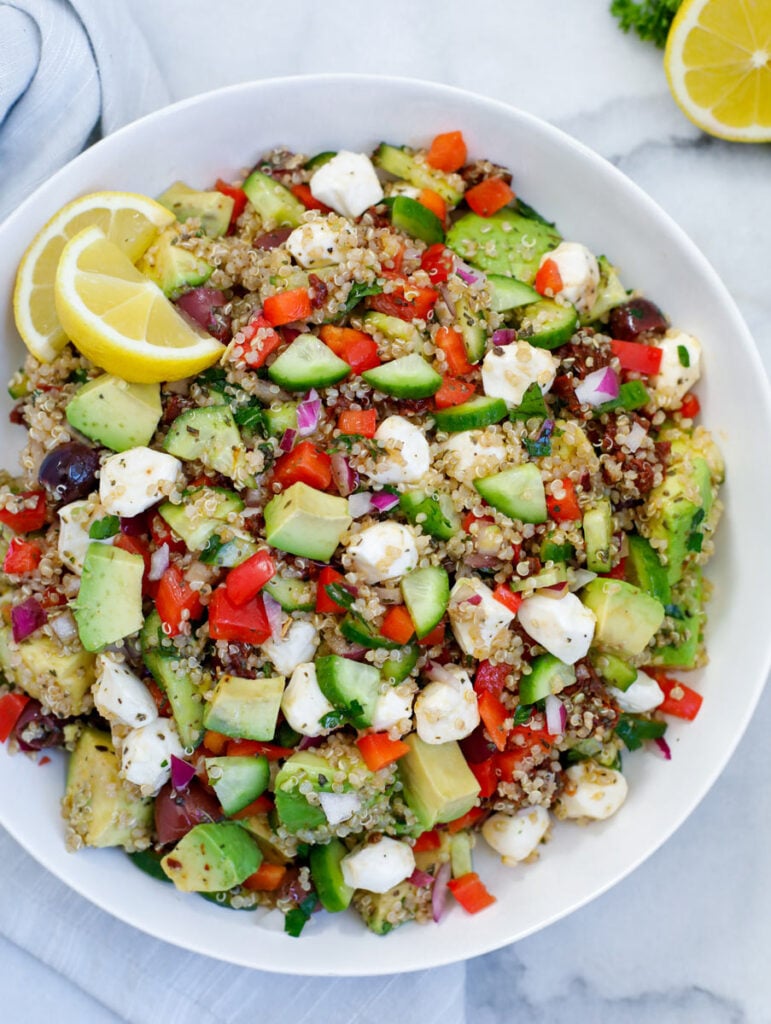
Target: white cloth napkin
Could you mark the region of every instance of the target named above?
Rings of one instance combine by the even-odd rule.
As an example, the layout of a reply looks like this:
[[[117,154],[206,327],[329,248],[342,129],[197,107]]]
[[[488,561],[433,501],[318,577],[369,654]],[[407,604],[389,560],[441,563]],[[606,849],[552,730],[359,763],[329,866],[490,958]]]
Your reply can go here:
[[[226,965],[148,938],[92,906],[41,868],[0,829],[0,950],[5,952],[2,1020],[32,1024],[53,1019],[69,1024],[117,1019],[139,1024],[245,1024],[259,1020],[277,1024],[357,1024],[376,1020],[452,1024],[465,1022],[464,995],[465,971],[462,965],[402,976],[330,980],[280,976]],[[162,69],[185,54],[164,53],[156,64],[147,43],[120,0],[0,0],[0,220],[51,174],[80,151],[98,127],[103,135],[169,101]],[[83,991],[74,993],[62,977]]]

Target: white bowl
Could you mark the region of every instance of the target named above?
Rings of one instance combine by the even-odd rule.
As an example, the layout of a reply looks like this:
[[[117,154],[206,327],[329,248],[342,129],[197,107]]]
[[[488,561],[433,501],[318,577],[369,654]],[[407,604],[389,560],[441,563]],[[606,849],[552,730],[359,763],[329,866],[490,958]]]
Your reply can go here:
[[[253,914],[223,910],[194,895],[184,895],[136,870],[119,850],[66,853],[58,804],[64,787],[64,761],[57,759],[43,770],[28,758],[0,756],[0,821],[40,863],[101,908],[159,938],[237,964],[287,973],[357,975],[415,970],[471,957],[519,939],[571,912],[615,884],[658,848],[696,806],[727,762],[756,705],[771,662],[766,590],[771,571],[770,547],[759,538],[757,515],[771,510],[771,477],[765,469],[771,418],[768,384],[750,335],[724,285],[690,240],[644,193],[608,163],[556,129],[520,111],[481,97],[424,82],[379,77],[335,75],[252,82],[197,97],[140,120],[91,148],[48,181],[0,227],[1,310],[7,344],[0,353],[0,378],[7,379],[20,363],[23,349],[13,326],[11,292],[17,263],[36,230],[62,205],[80,194],[101,189],[122,189],[157,194],[178,177],[199,188],[233,174],[279,143],[307,153],[342,147],[369,152],[380,140],[424,145],[439,131],[462,128],[472,156],[484,156],[513,169],[515,190],[557,222],[564,235],[607,255],[621,268],[623,279],[659,303],[675,323],[703,339],[707,369],[699,390],[705,423],[717,437],[727,460],[726,513],[718,535],[718,553],[707,572],[715,587],[707,635],[711,664],[695,678],[706,699],[697,722],[670,724],[671,763],[644,752],[624,759],[631,795],[620,813],[608,822],[585,828],[563,823],[535,865],[508,869],[477,847],[476,864],[498,903],[473,918],[455,906],[439,926],[408,925],[381,939],[369,933],[355,914],[317,916],[298,941],[257,923]],[[3,444],[10,454],[18,448],[23,431],[4,425]]]

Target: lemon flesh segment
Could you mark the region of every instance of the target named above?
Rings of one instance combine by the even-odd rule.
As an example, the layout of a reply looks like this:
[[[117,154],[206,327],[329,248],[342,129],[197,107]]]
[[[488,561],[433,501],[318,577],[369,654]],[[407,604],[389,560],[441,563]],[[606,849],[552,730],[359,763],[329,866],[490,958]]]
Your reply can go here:
[[[676,101],[688,118],[706,132],[733,141],[754,142],[771,141],[771,3],[754,0],[685,0],[674,20],[668,37],[665,55],[665,66],[671,90]]]
[[[159,203],[143,195],[123,192],[99,192],[82,196],[60,209],[35,237],[23,256],[17,275],[14,297],[14,314],[17,328],[28,350],[41,362],[51,362],[68,341],[55,310],[54,281],[59,259],[67,241],[86,228],[96,226],[134,262],[144,254],[162,229],[174,222],[174,215]]]
[[[137,271],[128,256],[98,228],[90,227],[71,239],[63,249],[55,276],[55,298],[57,315],[66,334],[79,351],[99,367],[129,382],[150,383],[180,379],[197,374],[217,361],[226,349],[222,344],[191,322],[182,317],[156,284]]]

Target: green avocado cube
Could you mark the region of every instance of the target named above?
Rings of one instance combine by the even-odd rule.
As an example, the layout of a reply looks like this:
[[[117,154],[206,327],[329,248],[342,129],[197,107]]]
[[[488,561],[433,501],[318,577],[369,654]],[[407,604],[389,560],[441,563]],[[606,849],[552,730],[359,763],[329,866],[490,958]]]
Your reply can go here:
[[[282,824],[291,832],[316,829],[327,823],[326,815],[321,807],[311,803],[299,787],[308,781],[315,792],[330,791],[332,784],[330,764],[325,758],[310,751],[301,751],[286,759],[274,780],[274,791],[277,815]]]
[[[200,460],[205,466],[231,478],[243,475],[245,470],[245,448],[229,405],[212,405],[188,410],[176,418],[171,425],[163,446],[167,452],[183,460]]]
[[[346,499],[319,491],[299,481],[270,500],[264,509],[266,542],[271,546],[298,556],[326,562],[330,560],[342,538],[352,522]]]
[[[161,867],[178,889],[187,892],[222,892],[240,884],[258,869],[263,859],[262,854],[255,840],[236,822],[198,824],[181,839],[171,852],[162,859]]]
[[[143,256],[137,264],[137,269],[156,283],[168,298],[174,299],[187,290],[204,284],[213,273],[213,266],[190,251],[175,244],[179,239],[179,231],[175,226],[163,232],[159,238]]]
[[[65,409],[66,418],[70,424],[83,435],[118,453],[134,447],[148,445],[156,429],[162,414],[159,384],[130,383],[110,374],[105,374],[85,383],[76,393]]]
[[[89,544],[86,554],[79,593],[73,609],[81,642],[86,651],[95,652],[140,630],[145,622],[142,612],[142,579],[144,571],[144,561],[142,557],[119,548],[94,542]]]
[[[159,202],[173,213],[177,221],[183,223],[192,217],[200,221],[202,232],[213,239],[225,235],[229,227],[234,205],[234,199],[218,191],[198,191],[178,180],[157,198]]]
[[[585,586],[580,593],[582,602],[595,614],[597,621],[593,645],[625,658],[636,656],[644,650],[660,627],[665,617],[665,610],[661,603],[632,584],[623,581],[598,577]]]
[[[424,743],[415,732],[404,739],[410,749],[397,763],[406,801],[424,829],[433,829],[436,824],[452,821],[464,815],[475,805],[480,789],[479,784],[469,768],[458,744],[453,741],[437,745]]]
[[[260,741],[272,741],[274,735],[285,684],[284,677],[263,677],[251,679],[222,674],[218,681],[210,702],[206,706],[203,720],[205,728],[236,738],[242,738]]]

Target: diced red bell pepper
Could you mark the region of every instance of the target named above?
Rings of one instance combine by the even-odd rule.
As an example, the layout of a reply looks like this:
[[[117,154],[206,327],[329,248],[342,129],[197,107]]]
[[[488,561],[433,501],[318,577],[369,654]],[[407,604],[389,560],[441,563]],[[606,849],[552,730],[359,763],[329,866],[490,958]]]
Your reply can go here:
[[[433,286],[447,281],[453,269],[454,263],[454,254],[442,243],[435,243],[425,251],[421,259],[421,269],[427,273]]]
[[[409,753],[410,747],[401,740],[392,740],[387,733],[371,733],[359,737],[356,742],[363,759],[369,770],[374,772],[378,771]]]
[[[291,756],[296,752],[294,749],[267,742],[244,739],[232,739],[228,742],[226,752],[227,756],[264,756],[270,761],[276,761],[285,759]]]
[[[447,204],[440,194],[431,189],[425,188],[420,191],[418,198],[418,202],[435,215],[441,222],[443,226],[446,222],[447,212]]]
[[[564,497],[556,498],[552,495],[547,493],[546,498],[547,509],[551,518],[558,522],[574,521],[582,518],[581,510],[576,496],[574,483],[568,477],[561,481],[564,491]]]
[[[626,558],[621,558],[617,564],[607,573],[599,574],[606,578],[610,578],[620,580],[625,580]]]
[[[516,614],[520,607],[523,599],[521,594],[513,592],[507,584],[501,583],[496,586],[493,592],[493,597],[511,612]]]
[[[185,580],[179,567],[171,564],[166,570],[160,580],[155,600],[157,611],[164,625],[164,632],[171,636],[176,636],[181,632],[182,624],[187,619],[194,621],[202,615],[202,607],[199,595]]]
[[[10,541],[3,563],[3,571],[8,574],[15,575],[23,575],[34,571],[39,565],[42,555],[41,549],[36,544],[25,541],[18,537],[13,537]]]
[[[381,365],[377,345],[373,338],[365,332],[350,328],[333,325],[324,325],[320,330],[319,335],[322,341],[340,358],[349,365],[354,373],[359,374]]]
[[[621,370],[635,371],[647,375],[654,375],[659,372],[663,355],[663,350],[657,346],[644,344],[640,342],[617,340],[611,340],[612,353],[619,359]]]
[[[559,293],[563,287],[563,283],[558,265],[554,259],[546,259],[538,269],[534,282],[534,288],[542,295],[548,295],[553,296]]]
[[[319,450],[309,441],[305,439],[290,452],[284,454],[276,461],[273,472],[273,481],[280,484],[285,490],[294,483],[301,482],[318,490],[325,490],[330,486],[332,477],[330,456]]]
[[[492,516],[478,516],[473,512],[469,511],[464,517],[462,521],[462,529],[467,533],[471,533],[470,528],[474,523],[485,524],[493,524],[495,521]]]
[[[0,698],[0,742],[5,742],[11,734],[15,726],[30,698],[26,694],[16,693],[8,693]]]
[[[262,596],[258,594],[241,606],[235,605],[228,596],[225,584],[220,586],[213,592],[209,606],[209,632],[212,639],[241,642],[259,646],[271,637],[271,629],[264,606]]]
[[[263,303],[263,313],[269,324],[274,327],[298,321],[306,320],[312,313],[312,306],[308,290],[301,287],[278,293],[265,299]]]
[[[157,511],[152,517],[150,521],[150,534],[157,549],[166,543],[171,553],[184,554],[187,549],[185,542],[174,533],[171,528]]]
[[[493,664],[487,660],[479,662],[474,682],[474,689],[478,695],[488,692],[498,697],[504,689],[506,681],[511,672],[511,667],[505,664]]]
[[[665,699],[662,704],[658,706],[657,710],[664,714],[689,720],[693,720],[697,715],[703,703],[703,696],[699,693],[680,681],[666,676],[658,672],[653,672],[654,676],[665,695]],[[678,695],[673,697],[673,691]]]
[[[257,871],[245,879],[242,884],[244,888],[253,891],[277,891],[283,883],[287,872],[287,866],[263,861]]]
[[[269,552],[265,550],[259,550],[239,565],[231,569],[227,576],[225,583],[228,596],[232,602],[239,607],[255,596],[262,588],[276,573],[275,563]]]
[[[692,393],[688,393],[683,400],[679,412],[684,418],[693,419],[699,414],[701,408],[698,397]]]
[[[380,629],[381,635],[401,645],[407,644],[415,633],[415,627],[408,610],[404,605],[396,605],[388,609]]]
[[[530,755],[534,747],[538,745],[548,748],[552,745],[552,738],[546,729],[538,730],[531,729],[527,726],[518,726],[513,729],[509,736],[510,749],[494,754],[496,773],[501,781],[508,782],[513,782],[513,773],[518,769],[521,762]],[[521,745],[515,745],[510,738],[516,735],[522,736],[525,742]]]
[[[237,820],[241,820],[263,814],[270,814],[275,808],[275,803],[268,795],[262,794],[251,803],[237,812],[229,816]]]
[[[320,614],[345,614],[346,609],[334,601],[326,591],[326,587],[332,584],[345,585],[344,577],[331,567],[327,566],[320,571],[317,582],[316,612]]]
[[[239,344],[243,351],[243,361],[250,367],[254,369],[262,367],[269,356],[281,346],[284,340],[263,314],[258,313],[243,327],[241,332],[242,338]]]
[[[478,695],[478,706],[481,719],[488,733],[499,751],[505,751],[508,733],[511,727],[506,728],[506,721],[511,719],[511,714],[497,696],[487,690]]]
[[[373,438],[377,428],[377,413],[375,409],[367,410],[345,410],[340,413],[338,419],[338,428],[344,435],[357,435],[368,438]]]
[[[480,797],[484,799],[491,797],[496,791],[498,783],[498,779],[495,768],[495,762],[493,758],[488,759],[477,763],[468,763],[469,768],[476,779],[480,786]]]
[[[436,333],[434,340],[437,347],[444,353],[450,374],[456,377],[463,376],[473,371],[473,366],[469,363],[463,338],[460,332],[454,328],[443,326]]]
[[[441,386],[434,396],[435,405],[437,409],[445,409],[465,403],[475,394],[476,388],[473,383],[457,379],[449,375],[444,377]]]
[[[449,879],[448,887],[459,904],[469,913],[474,914],[492,905],[497,899],[489,893],[476,872],[469,872],[456,879]]]
[[[417,853],[434,851],[441,847],[441,838],[439,833],[436,829],[422,832],[417,839],[413,847],[413,852]]]
[[[426,156],[426,162],[433,168],[451,173],[458,170],[464,165],[467,155],[467,147],[461,131],[452,131],[438,134],[433,140]]]
[[[292,186],[290,190],[294,196],[302,202],[306,209],[319,211],[325,213],[330,213],[331,209],[313,196],[309,184],[301,183]]]
[[[242,188],[230,184],[218,178],[215,185],[216,190],[225,195],[233,199],[234,203],[230,223],[230,230],[232,230],[238,219],[245,209],[248,198],[246,194]]]
[[[438,298],[438,293],[433,288],[423,287],[408,284],[389,292],[371,296],[367,298],[367,303],[370,308],[386,315],[393,316],[408,322],[415,320],[427,320]]]
[[[444,643],[446,630],[446,623],[442,621],[428,634],[418,641],[419,646],[432,647],[440,645]]]
[[[504,207],[514,199],[514,193],[508,184],[501,178],[491,177],[484,180],[466,191],[464,198],[473,212],[482,217],[490,217]]]
[[[486,815],[487,811],[480,807],[472,807],[466,814],[452,821],[447,824],[447,830],[452,834],[462,831],[469,828],[476,822]]]
[[[12,512],[7,509],[0,509],[0,523],[7,526],[17,533],[26,533],[41,529],[45,522],[47,516],[45,493],[41,491],[28,491],[17,495],[18,499],[28,500],[34,498],[34,503],[29,507],[17,512]]]
[[[155,703],[159,716],[163,718],[172,716],[170,704],[166,695],[160,688],[153,678],[149,677],[144,681],[151,696]]]

